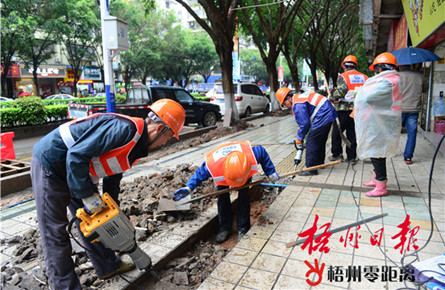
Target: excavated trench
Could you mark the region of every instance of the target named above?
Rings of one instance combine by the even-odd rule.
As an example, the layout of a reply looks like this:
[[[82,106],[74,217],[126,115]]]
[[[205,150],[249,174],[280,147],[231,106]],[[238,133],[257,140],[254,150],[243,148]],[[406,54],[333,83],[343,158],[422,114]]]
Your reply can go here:
[[[136,238],[138,242],[144,241],[153,234],[181,224],[181,222],[194,219],[201,213],[207,210],[216,202],[216,198],[203,199],[192,204],[192,210],[185,212],[157,212],[158,199],[162,197],[171,197],[174,191],[183,186],[198,168],[189,164],[180,164],[175,169],[137,178],[132,182],[125,182],[121,184],[120,202],[120,209],[126,214],[137,229]],[[233,235],[230,240],[220,245],[214,243],[215,236],[218,229],[216,217],[212,222],[198,232],[199,242],[184,243],[176,256],[160,263],[156,269],[162,280],[156,282],[146,274],[133,282],[138,286],[131,287],[129,284],[129,289],[183,289],[196,289],[237,242],[237,234]],[[0,245],[15,249],[9,254],[15,257],[0,266],[0,283],[3,289],[49,289],[48,285],[38,231],[34,229],[29,231],[24,235],[0,240]],[[102,289],[109,288],[117,278],[105,280],[98,278],[84,250],[72,242],[73,248],[72,255],[81,284],[84,289]],[[237,127],[213,130],[198,137],[169,146],[167,150],[157,151],[150,154],[150,160],[207,142],[214,139],[245,129],[250,125],[244,122]],[[251,189],[251,224],[258,222],[268,222],[261,219],[261,215],[273,201],[279,193],[279,189],[275,188],[258,186]],[[194,196],[213,192],[215,188],[212,181],[206,181],[193,192]],[[78,231],[73,229],[74,236],[78,238]],[[288,180],[279,181],[285,184]]]

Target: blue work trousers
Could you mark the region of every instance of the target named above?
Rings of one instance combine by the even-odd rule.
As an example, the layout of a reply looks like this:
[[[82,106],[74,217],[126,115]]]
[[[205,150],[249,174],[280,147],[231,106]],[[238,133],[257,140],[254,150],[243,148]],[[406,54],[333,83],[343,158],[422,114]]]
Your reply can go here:
[[[237,225],[237,231],[247,232],[250,228],[250,203],[249,188],[245,188],[238,191],[238,202]],[[218,205],[218,216],[220,231],[230,230],[232,229],[233,219],[232,206],[230,200],[230,194],[226,193],[218,196],[217,207]],[[217,190],[222,190],[228,188],[227,186],[217,186]],[[250,178],[247,182],[251,182]]]
[[[407,158],[412,158],[415,149],[416,143],[417,130],[419,113],[402,113],[402,127],[406,127],[407,133],[407,140],[404,152],[404,157]]]
[[[326,151],[326,142],[332,125],[332,121],[330,123],[310,131],[307,137],[306,144],[306,167],[310,167],[318,165],[324,164],[325,157]],[[314,170],[314,173],[318,171]]]
[[[31,165],[31,175],[32,183],[36,204],[37,216],[44,259],[46,264],[47,275],[52,289],[81,289],[80,283],[75,271],[74,263],[71,257],[72,252],[72,248],[69,235],[67,231],[68,222],[67,213],[67,206],[74,217],[77,209],[84,206],[81,200],[71,198],[70,192],[67,183],[41,165],[37,158],[33,157]],[[85,240],[81,232],[82,242],[98,276],[102,276],[112,272],[120,266],[121,262],[120,258],[111,250],[104,247],[103,244],[97,242],[91,243]],[[75,226],[79,229],[78,221]],[[117,196],[112,197],[117,200]]]

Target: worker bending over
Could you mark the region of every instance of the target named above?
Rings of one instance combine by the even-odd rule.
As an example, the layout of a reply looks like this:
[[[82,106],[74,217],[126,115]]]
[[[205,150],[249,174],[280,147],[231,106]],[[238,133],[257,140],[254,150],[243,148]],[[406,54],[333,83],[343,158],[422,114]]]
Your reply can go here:
[[[99,178],[103,178],[103,192],[108,192],[117,203],[122,172],[129,169],[140,158],[148,156],[148,149],[161,146],[174,136],[178,139],[178,134],[184,124],[185,112],[181,105],[171,100],[165,99],[154,102],[146,119],[135,118],[117,114],[97,114],[63,124],[41,139],[34,147],[31,168],[31,175],[37,210],[37,216],[47,273],[52,289],[82,289],[71,257],[72,250],[69,235],[66,229],[68,224],[66,207],[75,217],[77,209],[84,207],[90,215],[103,210],[104,204],[98,192],[97,183]],[[99,277],[104,279],[134,268],[134,263],[123,263],[115,253],[98,242],[91,243],[84,239],[84,235],[79,231],[88,255]],[[79,221],[76,226],[79,230]]]
[[[251,177],[258,172],[258,164],[261,164],[263,170],[273,183],[278,180],[279,176],[276,171],[274,165],[270,159],[269,155],[262,146],[251,146],[249,142],[232,142],[222,144],[218,146],[212,151],[206,154],[206,160],[202,165],[188,181],[185,187],[178,189],[175,193],[175,200],[179,200],[185,197],[204,181],[211,177],[217,186],[217,190],[222,190],[230,187],[237,187],[242,186],[251,181]],[[220,230],[216,237],[216,242],[221,243],[227,240],[231,236],[232,222],[232,210],[229,193],[218,195],[218,217]],[[237,228],[239,232],[238,241],[244,236],[250,228],[250,203],[249,188],[239,189],[238,203]]]
[[[390,53],[386,52],[377,56],[369,69],[374,71],[375,76],[368,79],[364,85],[357,93],[354,108],[354,116],[356,127],[358,157],[361,159],[370,158],[374,169],[374,174],[372,180],[364,183],[364,186],[375,187],[372,191],[366,192],[366,196],[375,197],[384,196],[388,194],[387,189],[386,157],[393,157],[397,154],[401,132],[401,123],[402,93],[400,85],[400,78],[398,73],[395,69],[397,68],[397,59]]]
[[[325,156],[325,146],[332,123],[337,117],[337,112],[327,98],[321,95],[311,91],[307,91],[303,93],[292,95],[290,88],[282,87],[276,93],[276,97],[282,106],[292,110],[299,128],[295,141],[297,145],[297,149],[303,148],[303,141],[307,133],[306,146],[306,167],[310,167],[324,164]],[[298,175],[302,176],[309,176],[318,174],[317,170],[303,172]]]
[[[330,161],[343,160],[343,154],[342,140],[340,135],[344,131],[346,131],[346,137],[351,143],[351,148],[346,147],[347,161],[354,165],[357,161],[356,147],[357,147],[355,131],[354,120],[350,115],[354,106],[354,96],[356,92],[365,82],[368,78],[365,74],[361,73],[356,70],[358,63],[357,58],[352,55],[348,55],[343,61],[342,65],[344,72],[338,76],[336,89],[333,93],[331,101],[333,101],[338,114],[338,126],[334,124],[332,134],[332,146],[331,148],[332,156],[327,157]]]

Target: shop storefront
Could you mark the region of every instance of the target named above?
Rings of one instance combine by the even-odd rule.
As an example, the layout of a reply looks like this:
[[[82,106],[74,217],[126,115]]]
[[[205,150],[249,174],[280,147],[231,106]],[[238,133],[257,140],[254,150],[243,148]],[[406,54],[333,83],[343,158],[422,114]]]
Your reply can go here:
[[[434,102],[439,99],[440,94],[445,92],[445,2],[438,0],[425,0],[420,2],[407,0],[402,0],[402,3],[406,18],[407,25],[411,42],[411,46],[430,50],[443,59],[439,61],[424,63],[424,69],[429,70],[428,76],[429,88],[428,93],[424,96],[421,122],[421,126],[424,130],[428,131],[432,130],[434,122],[433,107]]]
[[[103,84],[101,69],[95,66],[84,66],[81,77],[77,84],[78,91],[82,93],[82,95],[87,95],[100,92],[104,92],[104,82]]]
[[[59,92],[58,87],[58,82],[62,80],[66,77],[66,69],[64,66],[54,65],[42,65],[37,68],[37,75],[39,87],[34,89],[33,74],[33,68],[27,68],[21,64],[20,67],[20,72],[21,78],[16,85],[18,92],[27,92],[32,94],[36,94],[38,88],[38,94],[43,97],[45,97]]]

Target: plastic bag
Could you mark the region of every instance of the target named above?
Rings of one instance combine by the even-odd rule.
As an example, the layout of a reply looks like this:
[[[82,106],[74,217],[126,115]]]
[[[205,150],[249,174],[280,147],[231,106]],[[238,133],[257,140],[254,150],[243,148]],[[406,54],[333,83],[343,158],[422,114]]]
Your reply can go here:
[[[357,142],[357,154],[360,159],[369,158],[377,158],[394,157],[397,153],[401,131],[401,107],[402,95],[399,84],[401,79],[396,71],[385,71],[367,80],[363,87],[361,87],[356,96],[354,107],[354,113],[355,127]]]

